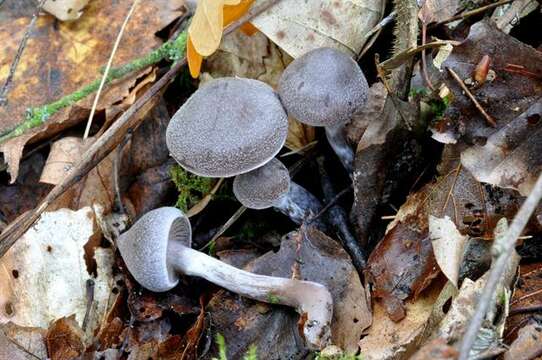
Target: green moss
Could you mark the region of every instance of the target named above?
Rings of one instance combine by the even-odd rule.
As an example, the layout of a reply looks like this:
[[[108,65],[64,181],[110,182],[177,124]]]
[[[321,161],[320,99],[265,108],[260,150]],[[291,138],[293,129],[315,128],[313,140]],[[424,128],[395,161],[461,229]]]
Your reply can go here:
[[[0,135],[0,143],[23,134],[28,130],[41,125],[57,112],[62,109],[72,105],[98,90],[102,78],[95,80],[82,88],[51,103],[40,106],[27,109],[25,119],[22,123]],[[132,60],[130,63],[115,68],[111,68],[105,82],[106,85],[115,80],[120,79],[131,73],[139,71],[159,62],[165,59],[173,62],[177,62],[184,57],[186,46],[187,33],[184,30],[176,39],[168,41],[157,49],[140,58]]]
[[[174,165],[171,170],[170,175],[178,191],[178,198],[175,206],[185,212],[191,207],[195,205],[207,194],[211,191],[214,181],[210,178],[201,177],[188,172],[178,165]]]
[[[251,345],[248,350],[243,359],[244,360],[257,360],[257,348],[255,345]]]
[[[216,334],[216,338],[215,340],[217,344],[219,352],[219,356],[218,358],[214,358],[211,360],[228,360],[227,357],[227,350],[224,337],[219,333]]]
[[[280,298],[277,295],[270,293],[267,296],[267,301],[272,304],[277,304],[280,302]]]

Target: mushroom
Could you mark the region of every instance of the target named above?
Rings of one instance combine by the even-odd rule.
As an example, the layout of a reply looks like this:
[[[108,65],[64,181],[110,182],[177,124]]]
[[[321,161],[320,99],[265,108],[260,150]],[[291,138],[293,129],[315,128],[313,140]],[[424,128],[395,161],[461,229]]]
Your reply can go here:
[[[129,271],[142,286],[152,291],[163,292],[175,287],[179,280],[180,273],[190,276],[200,277],[231,291],[255,300],[275,304],[280,304],[293,307],[300,313],[303,320],[303,334],[310,349],[321,349],[329,343],[331,334],[332,298],[326,287],[318,283],[255,274],[235,268],[212,257],[191,248],[191,225],[184,213],[174,207],[163,207],[151,211],[142,216],[128,231],[120,235],[117,241],[120,252]]]
[[[325,126],[326,135],[331,146],[348,172],[352,172],[354,154],[345,137],[344,128],[346,124],[357,111],[364,107],[368,94],[368,85],[363,73],[355,61],[345,53],[331,48],[318,48],[307,53],[293,61],[284,71],[279,81],[278,90],[280,98],[288,113],[301,122],[313,126]]]
[[[229,177],[250,171],[265,164],[277,154],[285,143],[288,129],[287,115],[277,95],[272,88],[261,81],[241,78],[220,78],[207,83],[197,90],[173,116],[166,131],[166,144],[173,158],[185,169],[197,175],[208,177]]]
[[[273,207],[289,217],[295,224],[300,224],[311,215],[317,214],[322,208],[320,201],[306,189],[292,181],[287,168],[278,160],[274,158],[263,166],[252,171],[236,176],[233,183],[233,192],[237,199],[246,207],[252,209],[264,209]]]

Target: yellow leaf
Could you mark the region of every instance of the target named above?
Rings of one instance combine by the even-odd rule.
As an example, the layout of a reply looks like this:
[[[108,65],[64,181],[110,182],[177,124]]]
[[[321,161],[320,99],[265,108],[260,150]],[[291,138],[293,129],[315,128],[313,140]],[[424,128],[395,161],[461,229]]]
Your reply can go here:
[[[242,0],[223,0],[223,4],[226,5],[235,5],[239,4]]]
[[[215,52],[219,45],[222,36],[223,24],[223,6],[224,0],[200,0],[188,31],[195,49],[201,56],[208,56]]]
[[[223,26],[225,27],[229,25],[229,24],[243,16],[248,10],[254,1],[255,0],[241,0],[238,4],[233,6],[229,6],[225,3],[223,11]]]
[[[187,47],[187,61],[190,73],[193,78],[198,78],[200,73],[203,58],[195,49],[190,36],[188,36]]]

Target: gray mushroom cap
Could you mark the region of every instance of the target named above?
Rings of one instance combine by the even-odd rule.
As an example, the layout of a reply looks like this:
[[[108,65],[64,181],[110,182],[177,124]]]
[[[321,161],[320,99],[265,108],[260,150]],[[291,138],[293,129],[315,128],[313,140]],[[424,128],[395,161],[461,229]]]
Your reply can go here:
[[[354,113],[365,106],[368,94],[368,85],[363,73],[355,61],[348,55],[340,51],[330,48],[318,48],[307,53],[293,61],[284,71],[279,82],[278,91],[282,102],[288,113],[301,122],[314,126],[336,126],[341,125],[349,121]]]
[[[264,209],[274,206],[284,196],[288,193],[290,186],[290,176],[287,168],[278,160],[274,158],[265,165],[248,173],[236,176],[233,183],[233,192],[237,199],[245,206],[252,209]]]
[[[174,241],[191,248],[191,228],[189,220],[179,209],[171,207],[163,207],[151,211],[142,216],[129,230],[119,236],[117,243],[120,252],[129,271],[142,286],[152,291],[159,292],[167,291],[177,285],[179,277],[168,263],[167,258],[168,247],[169,243]]]
[[[285,143],[288,129],[287,115],[277,95],[269,85],[257,80],[238,78],[221,78],[209,82],[196,91],[177,112],[170,121],[166,134],[167,147],[175,160],[188,171],[201,176],[212,177],[229,177],[250,171],[263,165],[276,155]]]

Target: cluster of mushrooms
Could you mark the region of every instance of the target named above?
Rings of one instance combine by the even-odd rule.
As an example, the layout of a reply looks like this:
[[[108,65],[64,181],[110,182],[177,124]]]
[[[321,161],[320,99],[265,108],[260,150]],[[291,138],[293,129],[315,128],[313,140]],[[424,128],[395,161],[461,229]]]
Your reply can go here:
[[[318,212],[322,206],[318,199],[301,186],[291,181],[287,168],[275,157],[285,143],[288,129],[288,114],[306,124],[325,127],[327,139],[348,172],[352,169],[353,153],[344,136],[344,126],[355,112],[364,106],[367,99],[368,85],[360,67],[347,55],[331,48],[320,48],[310,52],[292,62],[285,70],[280,80],[277,93],[268,85],[260,81],[241,78],[223,78],[210,81],[198,89],[172,117],[166,133],[166,142],[171,155],[183,168],[199,176],[212,177],[235,177],[233,184],[234,194],[243,205],[252,209],[263,209],[273,207],[287,215],[297,224]],[[238,269],[191,248],[191,225],[185,214],[174,207],[162,207],[146,213],[126,232],[118,238],[118,247],[129,271],[142,286],[152,291],[160,292],[169,290],[177,285],[180,274],[200,277],[240,295],[260,301],[291,306],[303,315],[303,335],[309,348],[321,349],[330,343],[333,300],[327,288],[319,283],[259,275]]]

